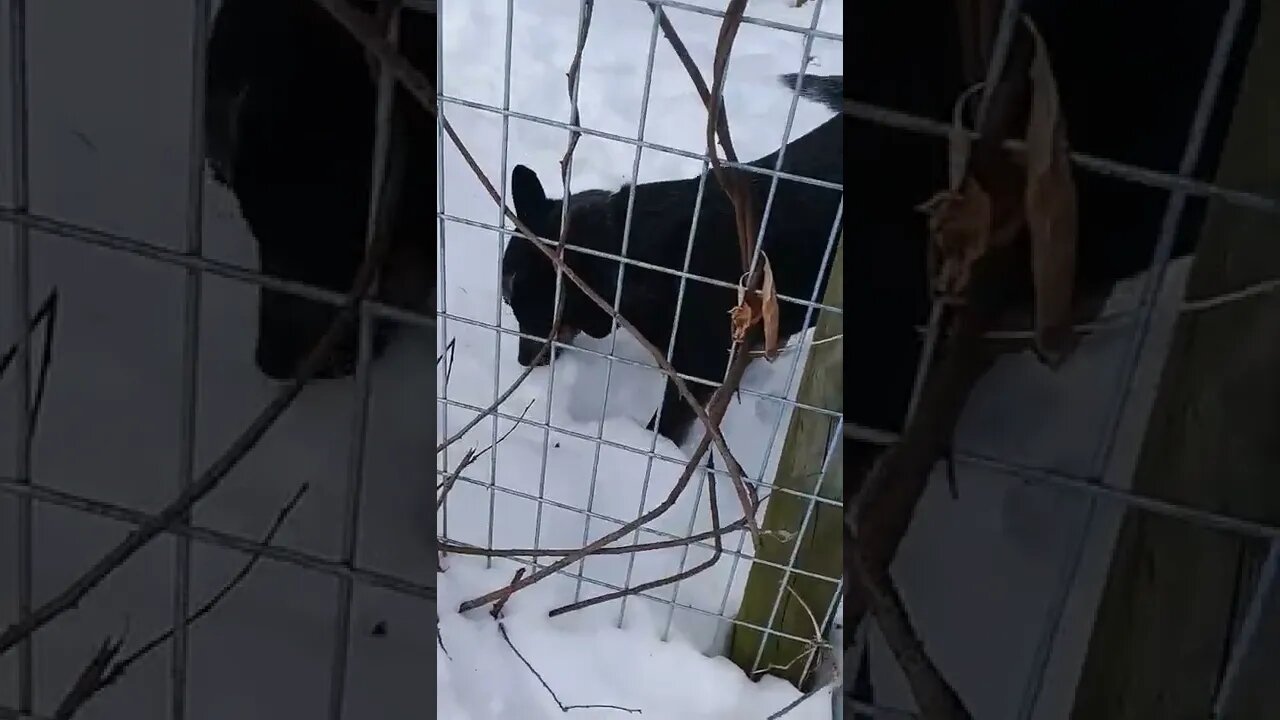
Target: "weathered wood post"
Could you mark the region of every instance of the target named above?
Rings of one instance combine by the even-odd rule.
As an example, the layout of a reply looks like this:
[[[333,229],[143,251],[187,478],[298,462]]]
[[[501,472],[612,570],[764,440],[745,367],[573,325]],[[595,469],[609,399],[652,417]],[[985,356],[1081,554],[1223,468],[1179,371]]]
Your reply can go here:
[[[770,532],[755,557],[786,567],[796,551],[795,568],[826,578],[840,578],[843,572],[842,555],[843,492],[842,441],[835,442],[835,456],[826,461],[838,423],[828,415],[797,409],[793,413],[774,482],[777,487],[795,491],[798,495],[776,488],[770,496],[761,529]],[[742,622],[818,642],[826,628],[815,628],[825,617],[837,589],[836,582],[786,571],[772,565],[752,564],[738,618]],[[843,413],[843,338],[843,315],[824,311],[819,316],[811,349],[796,399],[802,403]],[[818,663],[805,657],[812,645],[739,625],[735,627],[729,658],[754,677],[762,669],[802,686]],[[835,251],[830,278],[822,302],[829,307],[843,307],[843,234]],[[836,504],[816,503],[808,523],[804,523],[815,489],[817,495]]]
[[[1075,700],[1073,719],[1209,718],[1242,604],[1253,594],[1257,566],[1268,550],[1265,542],[1131,509],[1123,520]],[[1182,314],[1178,321],[1132,485],[1135,493],[1266,523],[1280,523],[1280,292],[1273,291]],[[1280,93],[1280,0],[1262,0],[1260,17],[1218,174],[1219,185],[1280,198]],[[1189,302],[1228,293],[1280,274],[1280,219],[1276,215],[1215,204],[1211,205],[1185,293]],[[1237,708],[1220,717],[1233,720],[1276,718],[1280,688],[1275,670],[1280,648],[1259,649],[1245,661],[1269,672],[1241,672]],[[1280,645],[1280,634],[1274,626],[1269,632]]]

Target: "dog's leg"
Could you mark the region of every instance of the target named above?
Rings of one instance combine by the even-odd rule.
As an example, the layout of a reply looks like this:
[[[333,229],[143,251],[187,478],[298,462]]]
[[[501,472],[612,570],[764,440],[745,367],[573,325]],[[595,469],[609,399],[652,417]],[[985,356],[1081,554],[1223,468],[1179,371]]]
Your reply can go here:
[[[678,446],[682,446],[697,415],[681,396],[673,383],[668,380],[661,405],[646,426],[647,430],[657,430],[658,434],[669,439]],[[689,382],[688,386],[691,394],[700,404],[705,405],[716,388],[700,383]]]

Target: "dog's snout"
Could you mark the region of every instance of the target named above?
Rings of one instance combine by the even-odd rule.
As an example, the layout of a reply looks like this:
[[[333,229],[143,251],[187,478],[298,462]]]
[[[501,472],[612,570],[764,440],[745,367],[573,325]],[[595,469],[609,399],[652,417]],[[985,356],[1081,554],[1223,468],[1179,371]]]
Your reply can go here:
[[[320,341],[336,318],[336,309],[322,304],[265,291],[260,297],[259,325],[254,357],[255,363],[261,372],[271,380],[282,381],[295,378],[302,363]],[[315,379],[332,379],[345,377],[354,374],[358,355],[358,330],[352,323],[314,375]],[[372,359],[380,357],[389,343],[394,327],[383,321],[377,321],[374,326]]]
[[[517,356],[517,360],[522,367],[535,367],[545,365],[549,363],[551,354],[541,352],[545,341],[525,338],[520,338]]]

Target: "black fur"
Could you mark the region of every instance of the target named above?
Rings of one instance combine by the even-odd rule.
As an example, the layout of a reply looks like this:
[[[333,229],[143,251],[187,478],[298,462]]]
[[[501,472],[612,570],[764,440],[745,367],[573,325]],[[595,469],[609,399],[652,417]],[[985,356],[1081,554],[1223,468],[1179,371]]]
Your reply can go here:
[[[818,76],[805,74],[803,84],[800,88],[800,95],[809,100],[822,104],[834,112],[842,111],[843,77],[838,75],[828,76]],[[799,73],[790,73],[780,76],[781,81],[794,90],[801,77]]]
[[[215,19],[206,65],[206,155],[217,179],[231,189],[256,241],[260,267],[264,273],[346,293],[363,259],[371,182],[375,95],[370,66],[362,49],[349,33],[312,0],[225,0]],[[411,309],[428,309],[434,297],[434,268],[430,260],[434,177],[432,127],[426,112],[402,93],[397,99],[396,130],[403,140],[401,155],[405,201],[392,208],[392,253],[382,270],[382,299]],[[287,379],[334,318],[335,307],[264,289],[259,292],[259,317],[255,361],[264,374],[276,379]],[[428,68],[434,41],[434,18],[406,12],[402,16],[402,50],[421,68]],[[344,341],[320,376],[341,376],[351,372],[355,354],[354,331]],[[380,352],[390,335],[388,325],[377,325],[375,349]],[[354,2],[357,8],[371,12],[373,2]]]
[[[822,265],[841,195],[840,191],[788,180],[779,181],[763,241],[780,295],[809,300],[816,281],[820,298],[830,268]],[[678,271],[683,269],[699,181],[695,178],[638,184],[626,257]],[[725,374],[731,343],[728,311],[737,303],[735,290],[689,279],[686,286],[671,362],[678,372],[718,383]],[[513,237],[503,255],[504,296],[523,333],[544,339],[551,330],[556,275],[552,264],[524,238]],[[709,176],[695,235],[688,273],[736,284],[742,273],[732,205],[713,177]],[[675,325],[680,276],[630,265],[625,269],[619,311],[653,344],[666,351]],[[574,194],[570,207],[568,245],[621,254],[629,187],[615,192],[591,190]],[[783,171],[838,184],[843,181],[843,120],[837,116],[787,145]],[[511,175],[512,198],[518,217],[542,238],[559,239],[561,201],[549,199],[534,171],[518,165]],[[612,319],[567,281],[561,340],[569,340],[578,330],[599,339],[613,330]],[[570,250],[566,254],[569,265],[608,301],[614,299],[618,262]],[[694,415],[668,382],[657,431],[677,443],[683,442]],[[783,301],[780,308],[780,333],[784,338],[805,329],[806,306]],[[753,172],[748,175],[757,210],[764,208],[771,177]],[[540,340],[521,339],[517,360],[527,367],[542,346]],[[715,388],[694,381],[689,389],[704,403]],[[777,151],[750,164],[756,167],[773,169]],[[820,87],[839,98],[837,78]]]

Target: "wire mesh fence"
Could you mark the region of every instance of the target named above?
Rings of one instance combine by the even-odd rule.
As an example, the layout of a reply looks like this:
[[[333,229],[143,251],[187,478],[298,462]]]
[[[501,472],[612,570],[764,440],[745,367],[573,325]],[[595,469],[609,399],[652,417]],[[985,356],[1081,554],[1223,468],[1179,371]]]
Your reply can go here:
[[[1088,332],[1117,327],[1127,333],[1122,359],[1110,383],[1108,409],[1096,435],[1096,446],[1087,470],[1077,475],[976,454],[956,452],[957,461],[1031,483],[1060,487],[1087,498],[1084,519],[1074,526],[1031,656],[1031,670],[1020,693],[1015,716],[1024,720],[1038,715],[1051,657],[1061,635],[1066,603],[1077,586],[1088,539],[1098,531],[1097,512],[1101,506],[1114,505],[1184,520],[1199,528],[1212,528],[1275,542],[1278,533],[1275,526],[1144,496],[1107,483],[1124,480],[1115,476],[1122,424],[1133,408],[1139,361],[1148,353],[1148,362],[1162,364],[1162,358],[1150,359],[1149,343],[1157,307],[1188,198],[1211,198],[1243,210],[1272,214],[1280,210],[1275,198],[1216,185],[1202,178],[1203,152],[1215,107],[1235,101],[1222,97],[1225,71],[1234,52],[1239,62],[1241,37],[1252,37],[1252,31],[1244,29],[1249,3],[1232,1],[1216,4],[1221,14],[1189,128],[1175,172],[1163,172],[1073,150],[1069,155],[1078,172],[1111,176],[1132,184],[1167,190],[1169,195],[1135,308],[1106,315],[1076,328]],[[871,123],[905,133],[954,139],[956,125],[854,99],[845,101],[845,113],[863,123]],[[1012,40],[1028,3],[1012,0],[1002,3],[1002,12],[981,91],[985,94],[974,125],[981,128],[986,105],[1008,58]],[[1190,313],[1275,291],[1277,284],[1272,278],[1223,296],[1182,303],[1177,312]],[[909,422],[933,359],[932,347],[938,334],[941,305],[935,302],[925,344],[907,412]],[[851,439],[888,447],[900,441],[899,433],[850,424]],[[855,717],[916,717],[913,713],[851,700],[848,707]],[[1254,637],[1247,629],[1231,637],[1233,662],[1245,654]],[[1003,331],[987,333],[993,339],[1033,338],[1030,331]],[[1020,153],[1028,148],[1023,139],[1004,140],[1003,148]],[[1271,591],[1265,581],[1256,590],[1259,599]],[[978,138],[976,131],[960,128],[971,138]]]
[[[445,197],[449,181],[441,179],[438,202],[441,298],[438,347],[450,355],[455,341],[471,332],[472,348],[491,336],[495,355],[502,357],[502,338],[536,341],[544,340],[511,327],[509,318],[504,322],[504,297],[497,291],[505,281],[499,260],[488,283],[494,305],[470,313],[450,307],[445,290],[451,286],[449,259],[456,263],[463,255],[449,255],[448,248],[462,246],[469,253],[490,252],[483,246],[493,242],[499,257],[507,243],[521,242],[522,232],[503,215],[511,197],[507,179],[514,162],[509,148],[512,122],[523,122],[591,138],[611,141],[632,149],[631,169],[618,195],[626,198],[620,250],[608,250],[567,242],[564,249],[607,261],[608,271],[619,275],[605,296],[619,312],[624,283],[637,270],[661,274],[678,282],[670,341],[661,349],[670,364],[689,287],[700,285],[741,291],[740,284],[718,277],[690,272],[697,225],[708,194],[718,192],[710,158],[705,154],[645,140],[645,123],[651,110],[650,89],[655,82],[671,82],[671,78],[655,79],[655,56],[667,50],[662,45],[664,11],[681,10],[723,18],[723,14],[702,6],[666,2],[649,4],[653,11],[647,29],[647,54],[643,66],[644,90],[633,136],[593,128],[591,119],[555,118],[512,109],[511,65],[525,59],[513,56],[514,3],[506,3],[505,41],[502,51],[506,77],[501,102],[480,101],[443,90],[439,97],[441,124],[451,116],[469,121],[466,110],[496,118],[501,127],[497,164],[489,179],[496,192],[495,221],[450,207],[458,199]],[[501,551],[497,554],[537,567],[538,549],[553,557],[557,552],[544,546],[545,523],[572,523],[571,515],[580,516],[581,544],[586,545],[602,531],[624,526],[632,511],[643,516],[661,494],[650,489],[657,465],[682,466],[686,459],[659,447],[657,432],[638,442],[612,439],[606,431],[611,385],[622,368],[652,368],[654,361],[624,354],[615,336],[595,346],[554,341],[551,346],[605,362],[604,385],[598,407],[591,408],[589,423],[574,423],[552,418],[552,402],[546,402],[541,419],[502,409],[458,399],[451,389],[449,371],[451,357],[443,361],[440,380],[440,435],[453,439],[459,434],[457,416],[461,412],[463,431],[473,426],[477,416],[493,416],[484,442],[487,470],[471,464],[469,453],[460,461],[445,448],[438,457],[437,473],[449,487],[471,485],[477,492],[471,497],[488,508],[478,527],[464,527],[450,516],[452,493],[439,518],[441,539],[455,552],[470,549],[479,554],[493,551],[495,525],[512,522],[513,513],[533,514],[532,546],[521,554]],[[618,599],[617,623],[625,622],[630,594],[667,606],[661,626],[663,638],[670,634],[677,610],[716,621],[720,625],[742,627],[760,632],[762,641],[754,663],[757,668],[769,637],[783,637],[812,647],[816,638],[793,635],[736,616],[733,595],[754,563],[782,571],[769,621],[777,614],[793,574],[833,586],[827,607],[813,608],[819,638],[833,621],[843,586],[842,578],[810,572],[796,566],[794,553],[787,563],[755,558],[743,533],[722,549],[705,533],[696,533],[696,508],[681,531],[648,525],[627,534],[632,543],[684,545],[671,578],[676,580],[694,566],[691,549],[724,555],[729,568],[719,587],[700,604],[679,600],[680,582],[653,581],[637,584],[634,556],[627,561],[619,582],[603,581],[597,573],[585,572],[585,560],[564,571],[574,578],[574,604],[606,594]],[[800,401],[783,393],[740,387],[741,396],[777,404],[783,408],[762,435],[764,460],[759,471],[750,473],[749,481],[763,493],[790,494],[808,508],[794,519],[802,534],[816,507],[839,507],[840,499],[818,491],[829,471],[842,435],[842,413],[835,409]],[[628,250],[628,243],[642,242],[631,235],[632,212],[639,213],[635,196],[642,153],[672,155],[700,161],[701,167],[690,203],[693,209],[691,227],[681,238],[683,262],[675,267],[644,261]],[[811,413],[831,426],[819,470],[806,491],[774,484],[766,472],[782,449],[779,434],[792,414]],[[503,437],[498,421],[541,431],[532,466],[523,471],[537,476],[536,493],[505,485],[499,479]],[[585,496],[571,502],[556,499],[549,490],[548,458],[567,440],[582,440],[589,460],[584,468]],[[841,190],[839,183],[783,170],[781,155],[773,166],[726,161],[724,165],[770,179],[760,226],[766,226],[780,178],[808,187]],[[803,73],[815,37],[839,43],[841,35],[817,28],[824,3],[815,2],[808,28],[747,17],[742,22],[797,36],[803,53],[794,60]],[[607,513],[597,509],[597,483],[633,482],[639,486],[639,506],[628,512]],[[805,326],[824,312],[839,316],[843,309],[824,303],[820,285],[802,289],[803,296],[779,293],[778,301],[803,309]],[[822,274],[829,268],[840,238],[841,217],[838,209],[832,225],[823,231]],[[707,478],[731,479],[733,472],[718,463],[705,471],[688,491],[700,502],[710,492]],[[787,387],[792,387],[803,371],[804,352],[789,352],[778,361]],[[457,142],[442,126],[438,131],[440,164],[462,166],[452,144]],[[769,144],[782,148],[801,134],[792,130],[795,106],[802,101],[798,91],[791,94],[791,107],[780,139]],[[634,478],[601,478],[631,460],[642,463],[643,471]],[[590,3],[579,3],[579,40],[589,44]],[[547,396],[557,393],[556,368],[565,361],[557,352],[550,355]],[[510,394],[495,362],[491,396],[495,403]],[[686,383],[714,386],[728,380],[676,372]],[[449,86],[450,65],[441,57],[437,62],[437,85],[442,88]],[[528,502],[519,510],[497,510],[504,496]],[[572,156],[565,156],[566,184],[574,184]],[[554,522],[543,508],[565,511]],[[454,241],[461,230],[485,231]],[[655,422],[672,409],[665,403],[657,411]],[[806,663],[816,664],[821,655],[811,652]],[[576,103],[577,83],[570,85],[571,99]],[[697,242],[728,241],[724,238],[705,238]],[[469,540],[454,543],[470,531]],[[605,451],[612,451],[608,460],[602,460]],[[555,237],[543,240],[553,247]],[[760,247],[769,240],[761,237]]]
[[[1133,325],[1088,472],[1074,475],[959,451],[956,460],[1088,497],[1089,513],[1074,535],[1035,646],[1028,682],[1020,693],[1019,718],[1033,717],[1097,502],[1112,503],[1274,543],[1280,539],[1280,527],[1145,496],[1104,484],[1116,451],[1117,431],[1131,398],[1137,363],[1145,350],[1179,221],[1188,197],[1210,197],[1252,212],[1280,214],[1280,200],[1215,185],[1195,177],[1210,117],[1247,4],[1245,0],[1227,0],[1188,139],[1176,172],[1164,172],[1081,153],[1071,155],[1080,171],[1102,173],[1171,192],[1137,310],[1100,321]],[[656,433],[641,443],[607,437],[605,417],[614,368],[650,368],[652,363],[622,354],[614,343],[601,350],[555,341],[554,347],[606,362],[605,386],[594,431],[557,424],[548,401],[541,419],[452,397],[443,375],[437,399],[442,438],[458,430],[457,416],[492,418],[476,427],[487,433],[491,450],[483,463],[458,473],[459,453],[440,452],[436,474],[479,492],[487,514],[484,542],[469,543],[474,548],[495,547],[494,527],[512,520],[499,512],[502,497],[520,499],[532,511],[533,550],[512,559],[541,568],[555,549],[540,543],[542,526],[553,510],[580,518],[584,545],[604,528],[623,527],[631,515],[592,508],[598,478],[611,472],[608,462],[620,453],[643,462],[640,514],[655,464],[684,465],[684,457],[659,447]],[[30,207],[24,3],[10,0],[8,10],[11,169],[8,196],[0,214],[11,233],[13,272],[6,298],[12,332],[27,325],[34,311],[29,279],[33,233],[51,234],[183,269],[183,391],[174,415],[182,438],[175,494],[198,480],[194,460],[195,362],[203,276],[228,278],[338,306],[346,300],[342,294],[203,257],[200,219],[204,190],[203,70],[210,6],[196,2],[186,234],[178,250],[33,211]],[[434,603],[434,587],[359,566],[357,537],[371,360],[372,321],[380,317],[438,332],[442,351],[461,327],[490,336],[495,359],[504,358],[502,338],[540,340],[504,324],[500,273],[491,276],[492,312],[480,317],[452,310],[443,299],[449,268],[438,268],[442,300],[435,318],[370,299],[359,303],[360,351],[354,382],[362,398],[352,421],[352,455],[337,559],[280,547],[185,522],[166,524],[161,532],[180,538],[173,573],[174,640],[171,646],[171,716],[184,718],[187,659],[185,619],[190,614],[190,542],[209,544],[302,567],[339,580],[328,715],[342,717],[353,587],[370,584]],[[899,435],[882,428],[845,426],[842,411],[799,401],[790,393],[741,388],[739,394],[785,407],[770,424],[761,470],[749,479],[764,493],[792,494],[805,503],[802,528],[819,507],[841,505],[818,491],[844,437],[889,446]],[[16,385],[12,475],[0,479],[0,490],[19,501],[14,534],[20,560],[14,580],[22,617],[33,611],[31,508],[38,502],[117,520],[138,528],[155,525],[158,515],[46,487],[31,479],[32,394],[37,381],[31,343],[17,342],[15,359],[3,382]],[[831,584],[835,589],[829,607],[813,609],[822,629],[834,622],[845,579],[810,573],[793,565],[754,558],[746,533],[738,533],[737,544],[722,551],[730,566],[721,594],[709,607],[679,601],[679,593],[634,592],[634,566],[628,563],[621,582],[607,582],[588,572],[585,558],[564,572],[574,583],[574,601],[607,593],[631,593],[669,608],[663,622],[668,633],[679,611],[803,643],[815,641],[737,619],[731,607],[732,582],[758,564],[784,572],[773,603],[775,613],[792,574]],[[443,93],[449,68],[437,55],[435,101],[442,119],[458,108],[493,115],[503,128],[496,186],[501,207],[509,204],[508,126],[514,120],[619,143],[636,149],[629,185],[637,185],[640,153],[669,154],[701,162],[695,206],[700,207],[715,181],[708,155],[644,140],[644,104],[634,137],[591,128],[591,124],[512,110],[509,82],[501,105]],[[538,478],[543,489],[556,439],[577,441],[590,448],[587,502],[578,504],[501,485],[497,480],[504,436],[498,422],[537,431]],[[800,412],[822,417],[831,427],[830,442],[810,492],[774,485],[765,471],[781,449],[780,430]],[[440,253],[460,227],[484,233],[498,253],[519,232],[495,205],[488,220],[449,210],[441,181],[436,214]],[[845,100],[844,114],[907,132],[946,136],[949,125],[889,108]],[[620,278],[637,269],[677,277],[681,289],[699,283],[736,291],[735,283],[628,258],[625,243],[621,254],[576,245],[568,249],[614,261]],[[812,0],[812,22],[805,28],[747,15],[741,22],[800,37],[805,51],[795,62],[802,74],[814,39],[843,43],[843,35],[817,28],[824,2]],[[709,539],[684,542],[695,533],[695,514],[680,533],[646,527],[629,534],[630,542],[671,542],[682,548],[677,571],[689,569],[690,547],[709,552],[717,549]],[[25,640],[17,646],[18,690],[14,708],[0,710],[11,717],[34,718],[33,653]],[[374,176],[381,179],[389,145],[387,122],[394,73],[384,69],[379,80],[379,127]],[[843,192],[843,185],[738,162],[725,165],[770,178],[769,199],[781,180]],[[988,79],[998,77],[1022,3],[1008,0]],[[843,308],[825,304],[816,285],[809,294],[777,298],[803,309],[806,321],[826,312],[843,317]],[[630,0],[658,8],[723,18],[725,13],[676,0]],[[644,82],[649,86],[660,41],[659,13],[653,14]],[[718,464],[700,473],[693,494],[702,499],[712,477],[728,479],[733,473]],[[804,371],[802,352],[783,354],[787,389]],[[825,241],[823,264],[835,254],[845,211],[843,204]],[[457,150],[437,122],[437,170]],[[514,2],[508,0],[504,65],[511,67]],[[791,122],[801,97],[795,92],[778,148],[794,139]],[[910,713],[856,703],[861,711],[883,717],[906,717]],[[436,12],[437,2],[406,2],[407,12]],[[506,387],[495,363],[491,394],[495,402]],[[441,540],[452,541],[447,510],[439,516]],[[727,379],[682,375],[687,383],[714,385]],[[1274,281],[1244,289],[1251,295],[1275,290]],[[550,395],[559,352],[549,359]],[[1234,640],[1238,648],[1251,642],[1247,632]],[[619,603],[619,623],[626,611],[625,595]],[[1187,312],[1209,304],[1187,303]],[[374,207],[382,187],[375,181]],[[583,2],[580,24],[589,16]]]
[[[206,137],[205,86],[213,13],[227,3],[197,0],[192,8],[190,97],[183,240],[174,246],[40,213],[32,209],[29,118],[30,78],[27,3],[17,0],[5,3],[7,147],[10,163],[5,172],[8,192],[0,212],[7,233],[4,242],[12,247],[3,303],[13,337],[7,337],[3,381],[13,387],[5,440],[13,466],[0,477],[0,491],[16,501],[15,525],[4,529],[16,546],[15,589],[17,608],[14,643],[6,631],[4,653],[13,650],[16,691],[9,706],[0,706],[0,717],[26,719],[70,716],[96,692],[112,682],[141,655],[120,660],[106,681],[72,689],[53,715],[37,704],[36,657],[32,649],[40,635],[19,627],[48,610],[44,623],[70,607],[55,607],[75,589],[87,591],[114,569],[107,566],[89,583],[86,578],[51,601],[33,596],[33,514],[36,506],[54,507],[116,521],[130,530],[129,538],[171,537],[174,542],[171,631],[140,653],[168,645],[167,717],[189,717],[189,626],[212,607],[197,608],[192,598],[192,544],[227,549],[250,558],[245,572],[261,557],[337,581],[336,611],[332,628],[332,654],[326,715],[337,719],[351,708],[345,694],[351,674],[352,611],[356,587],[380,588],[434,605],[435,589],[431,583],[362,566],[357,553],[370,387],[371,325],[378,316],[425,328],[435,327],[431,316],[374,300],[363,302],[359,314],[360,357],[354,374],[358,398],[350,432],[351,448],[338,552],[332,557],[193,523],[188,513],[157,512],[102,500],[42,484],[32,473],[32,445],[44,379],[37,368],[49,362],[50,347],[39,348],[31,325],[36,323],[31,279],[34,246],[56,236],[182,270],[181,389],[173,415],[179,448],[174,495],[191,496],[199,483],[230,471],[253,444],[280,414],[269,412],[260,418],[274,417],[232,444],[241,446],[202,472],[196,466],[197,359],[200,354],[202,290],[210,277],[229,279],[339,307],[350,299],[335,290],[271,275],[205,256]],[[377,130],[372,174],[385,176],[390,132],[391,77],[384,72],[378,84]],[[379,214],[382,185],[375,182],[369,224],[370,238],[385,220]],[[118,561],[137,551],[127,541],[116,550]],[[434,2],[421,7],[404,13],[434,12]],[[289,403],[275,403],[281,412]],[[234,588],[235,580],[217,598]]]

